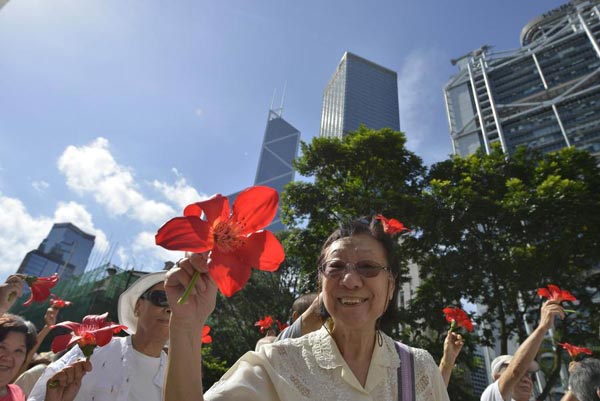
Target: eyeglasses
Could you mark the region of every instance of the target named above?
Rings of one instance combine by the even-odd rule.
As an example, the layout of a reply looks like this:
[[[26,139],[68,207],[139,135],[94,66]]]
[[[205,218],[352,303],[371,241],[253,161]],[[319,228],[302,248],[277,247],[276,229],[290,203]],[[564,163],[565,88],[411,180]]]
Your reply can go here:
[[[140,295],[140,299],[148,300],[150,302],[155,306],[160,307],[167,307],[169,306],[165,290],[149,290]]]
[[[536,375],[537,371],[528,371],[527,373],[531,381],[534,382],[536,381],[537,377]]]
[[[320,266],[320,270],[325,277],[332,278],[339,278],[346,274],[350,269],[354,269],[361,277],[368,278],[376,277],[382,271],[389,271],[388,267],[382,266],[376,262],[367,260],[354,263],[348,263],[342,260],[336,259],[326,261]]]

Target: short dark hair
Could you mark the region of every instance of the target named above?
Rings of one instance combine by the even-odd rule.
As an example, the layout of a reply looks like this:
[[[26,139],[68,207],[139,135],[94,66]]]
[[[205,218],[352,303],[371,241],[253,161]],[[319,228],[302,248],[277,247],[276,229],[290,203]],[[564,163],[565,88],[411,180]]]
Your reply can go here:
[[[7,313],[4,313],[0,318],[0,342],[5,339],[9,332],[23,333],[25,337],[26,352],[28,353],[35,345],[37,341],[37,334],[35,326],[30,322],[26,321],[19,316]]]
[[[332,243],[340,239],[365,234],[370,236],[381,244],[385,250],[387,262],[387,267],[394,278],[395,290],[393,296],[380,320],[383,325],[387,325],[392,322],[397,314],[396,308],[399,285],[400,267],[398,251],[398,243],[393,237],[384,232],[381,222],[374,217],[367,218],[365,217],[342,221],[338,228],[328,237],[323,246],[318,259],[318,269],[324,261],[327,252]],[[322,303],[321,308],[321,313],[323,318],[328,318],[329,315]]]
[[[292,311],[296,312],[299,315],[303,314],[310,306],[314,300],[318,295],[317,293],[307,293],[309,294],[304,294],[297,298],[293,303],[292,307]]]
[[[569,384],[578,401],[596,401],[600,400],[598,396],[597,392],[600,387],[600,360],[592,358],[587,358],[577,364],[574,369],[569,379]]]

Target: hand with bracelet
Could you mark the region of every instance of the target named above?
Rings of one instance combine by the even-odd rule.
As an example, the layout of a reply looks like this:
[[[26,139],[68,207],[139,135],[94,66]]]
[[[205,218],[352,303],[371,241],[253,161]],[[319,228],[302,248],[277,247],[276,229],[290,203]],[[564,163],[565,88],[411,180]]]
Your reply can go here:
[[[443,356],[440,362],[439,367],[441,373],[445,383],[448,387],[452,370],[455,364],[456,359],[460,353],[464,344],[464,341],[461,335],[450,330],[449,330],[446,337],[444,341],[444,345]]]

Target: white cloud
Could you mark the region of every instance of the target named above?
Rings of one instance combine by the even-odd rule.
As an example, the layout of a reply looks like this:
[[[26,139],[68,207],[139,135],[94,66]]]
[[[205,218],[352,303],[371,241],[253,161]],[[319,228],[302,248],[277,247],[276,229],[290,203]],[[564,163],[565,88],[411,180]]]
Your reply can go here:
[[[32,186],[36,191],[41,192],[49,188],[50,184],[45,181],[41,180],[37,181],[33,181],[32,183]]]
[[[409,54],[400,71],[398,79],[401,129],[407,134],[407,147],[415,152],[429,162],[445,160],[452,149],[445,116],[445,109],[442,90],[447,78],[444,74],[449,63],[449,58],[446,53],[438,49],[420,49]]]
[[[167,199],[178,206],[182,210],[188,205],[192,203],[201,201],[209,198],[209,196],[205,194],[200,194],[196,189],[189,185],[188,185],[186,180],[175,168],[171,169],[177,178],[176,182],[173,185],[155,180],[152,182],[152,186],[162,194]]]
[[[117,250],[117,255],[120,259],[121,265],[138,270],[149,271],[157,271],[163,269],[165,261],[178,261],[185,253],[177,251],[169,251],[155,244],[155,232],[144,231],[137,234],[130,246],[120,246]]]
[[[130,168],[118,164],[110,152],[108,139],[99,137],[90,144],[80,147],[68,146],[59,159],[58,168],[66,177],[68,187],[83,196],[89,194],[113,216],[120,216],[124,215],[144,223],[161,224],[175,213],[174,209],[166,204],[146,199],[140,191]]]
[[[106,236],[102,231],[95,228],[90,214],[83,206],[74,202],[64,203],[59,203],[53,217],[43,216],[32,216],[27,210],[24,204],[18,199],[5,196],[0,193],[0,280],[16,271],[27,252],[36,249],[49,232],[54,222],[71,222],[86,232],[96,236],[96,249],[108,249],[108,243]]]

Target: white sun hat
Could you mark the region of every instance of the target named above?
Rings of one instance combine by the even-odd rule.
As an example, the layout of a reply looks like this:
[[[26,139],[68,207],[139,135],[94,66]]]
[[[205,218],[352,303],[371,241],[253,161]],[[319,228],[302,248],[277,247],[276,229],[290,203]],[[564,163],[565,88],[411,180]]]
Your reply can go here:
[[[157,272],[148,274],[140,278],[124,292],[120,296],[118,302],[118,319],[120,324],[127,326],[126,332],[130,334],[134,334],[137,327],[138,317],[136,316],[134,311],[136,303],[143,293],[155,285],[163,282],[166,274],[166,271]]]

